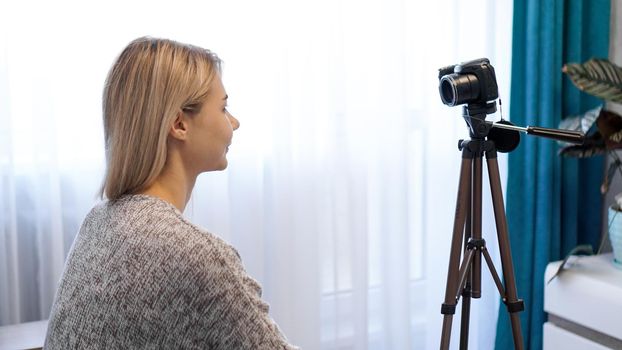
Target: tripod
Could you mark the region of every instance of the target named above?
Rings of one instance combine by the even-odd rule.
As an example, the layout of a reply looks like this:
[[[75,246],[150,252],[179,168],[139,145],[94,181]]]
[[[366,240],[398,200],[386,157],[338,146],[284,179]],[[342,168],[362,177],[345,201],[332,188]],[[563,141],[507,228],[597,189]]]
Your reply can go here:
[[[449,348],[453,316],[459,299],[463,296],[460,338],[460,349],[467,349],[471,298],[481,298],[481,260],[483,256],[510,316],[515,349],[524,349],[519,314],[524,308],[523,300],[517,298],[516,284],[510,247],[497,158],[497,149],[494,141],[487,138],[490,127],[485,121],[485,116],[493,106],[487,105],[482,108],[464,107],[465,119],[470,128],[471,139],[459,142],[459,148],[462,152],[462,160],[447,278],[445,298],[440,311],[444,315],[440,348],[444,350]],[[482,160],[485,155],[486,158],[503,273],[505,280],[505,289],[496,271],[482,235]],[[464,249],[464,258],[460,263],[461,250]],[[464,248],[462,248],[463,237],[465,241]]]

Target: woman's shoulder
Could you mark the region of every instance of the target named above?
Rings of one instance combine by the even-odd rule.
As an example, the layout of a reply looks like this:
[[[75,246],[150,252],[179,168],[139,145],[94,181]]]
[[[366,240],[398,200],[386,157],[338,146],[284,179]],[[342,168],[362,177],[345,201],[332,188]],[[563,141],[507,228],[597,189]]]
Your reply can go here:
[[[235,249],[221,238],[194,224],[187,219],[172,205],[158,198],[145,195],[131,195],[112,201],[104,201],[96,205],[87,215],[74,245],[77,257],[91,261],[99,261],[91,267],[96,270],[102,268],[113,269],[122,266],[134,274],[160,274],[166,271],[178,271],[176,278],[166,277],[171,281],[181,277],[220,271],[224,269],[236,273],[243,269],[239,255]]]
[[[237,251],[223,239],[190,221],[174,205],[154,196],[138,194],[125,196],[115,201],[105,201],[94,207],[85,220],[100,221],[96,226],[109,225],[116,235],[128,235],[129,242],[140,241],[140,247],[151,247],[155,249],[167,249],[172,247],[178,250],[186,250],[195,253],[203,252],[196,257],[200,257],[206,253],[239,257]]]

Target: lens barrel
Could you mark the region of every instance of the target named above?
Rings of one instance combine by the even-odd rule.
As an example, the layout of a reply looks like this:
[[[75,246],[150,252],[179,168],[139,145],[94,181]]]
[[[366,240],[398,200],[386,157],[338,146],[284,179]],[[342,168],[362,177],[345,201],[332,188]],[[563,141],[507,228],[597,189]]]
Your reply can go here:
[[[479,81],[476,75],[472,74],[458,74],[454,73],[443,76],[440,80],[439,85],[439,91],[443,103],[449,106],[454,106],[473,101],[479,97],[480,91]]]

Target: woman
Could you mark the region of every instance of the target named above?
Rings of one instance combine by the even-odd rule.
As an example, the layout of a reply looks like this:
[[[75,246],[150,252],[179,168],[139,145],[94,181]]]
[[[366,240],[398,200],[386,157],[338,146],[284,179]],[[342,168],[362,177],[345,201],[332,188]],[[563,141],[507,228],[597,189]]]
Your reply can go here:
[[[261,287],[247,275],[235,249],[217,237],[192,224],[182,216],[198,175],[203,172],[226,169],[228,147],[239,122],[226,110],[227,96],[221,80],[219,58],[207,50],[169,40],[140,37],[129,44],[120,55],[108,75],[103,94],[103,113],[107,168],[101,192],[107,199],[92,209],[85,219],[69,254],[51,312],[45,345],[46,349],[128,349],[132,348],[191,349],[292,349],[268,314],[268,305],[261,300]]]

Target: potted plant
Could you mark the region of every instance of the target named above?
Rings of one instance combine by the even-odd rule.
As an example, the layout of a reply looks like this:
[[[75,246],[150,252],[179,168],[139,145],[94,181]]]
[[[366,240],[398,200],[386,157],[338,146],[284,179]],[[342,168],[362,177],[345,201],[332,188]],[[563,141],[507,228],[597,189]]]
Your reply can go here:
[[[560,128],[582,131],[587,136],[584,145],[572,145],[564,144],[560,151],[561,156],[576,157],[590,157],[596,155],[606,155],[609,161],[609,166],[600,190],[603,196],[608,192],[611,184],[617,173],[622,176],[622,162],[617,150],[622,148],[622,116],[610,110],[604,106],[600,106],[587,112],[583,115],[564,119],[560,124]],[[592,59],[582,64],[565,64],[562,70],[581,91],[600,98],[609,103],[622,103],[622,68],[604,59]],[[622,194],[617,194],[615,203],[610,204],[608,211],[608,231],[614,255],[614,263],[622,269]],[[601,251],[606,235],[603,234],[598,252]]]

